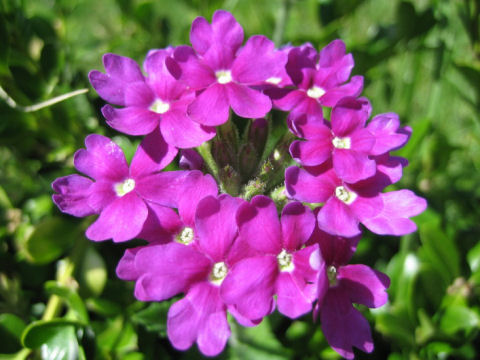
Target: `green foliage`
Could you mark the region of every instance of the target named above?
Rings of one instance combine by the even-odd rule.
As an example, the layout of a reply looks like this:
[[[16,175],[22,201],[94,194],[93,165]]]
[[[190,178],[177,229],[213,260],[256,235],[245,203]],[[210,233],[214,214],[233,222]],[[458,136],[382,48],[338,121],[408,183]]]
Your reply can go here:
[[[165,339],[165,321],[169,303],[144,304],[134,300],[132,284],[117,280],[114,269],[125,247],[117,244],[88,244],[83,234],[91,219],[81,220],[62,215],[50,202],[52,180],[74,172],[72,158],[89,132],[114,136],[130,160],[139,140],[119,135],[106,126],[99,110],[103,103],[93,91],[31,113],[20,109],[75,90],[89,87],[87,75],[91,69],[102,69],[101,55],[110,51],[142,61],[148,49],[188,43],[190,22],[199,15],[209,18],[218,7],[231,11],[244,27],[247,36],[262,33],[282,43],[300,44],[307,41],[319,48],[340,36],[356,59],[355,73],[366,76],[364,94],[372,102],[374,114],[392,111],[399,113],[402,123],[414,129],[410,143],[396,154],[409,158],[410,164],[397,188],[410,188],[428,199],[430,209],[416,219],[419,232],[399,239],[365,235],[352,262],[364,263],[386,272],[392,279],[387,306],[365,313],[371,323],[376,349],[372,355],[358,354],[359,358],[386,359],[476,359],[480,357],[480,221],[480,53],[479,2],[475,0],[456,1],[438,0],[407,1],[347,0],[280,0],[262,1],[178,0],[34,1],[0,0],[0,86],[17,105],[0,98],[0,358],[21,359],[189,359],[202,358],[195,348],[180,354]],[[328,346],[318,326],[309,317],[291,321],[274,317],[251,329],[232,325],[232,338],[221,359],[339,359]],[[271,151],[282,144],[281,137],[285,129],[273,115],[274,126],[261,158],[265,172],[272,166]],[[260,176],[259,183],[273,191],[279,183],[263,184]]]

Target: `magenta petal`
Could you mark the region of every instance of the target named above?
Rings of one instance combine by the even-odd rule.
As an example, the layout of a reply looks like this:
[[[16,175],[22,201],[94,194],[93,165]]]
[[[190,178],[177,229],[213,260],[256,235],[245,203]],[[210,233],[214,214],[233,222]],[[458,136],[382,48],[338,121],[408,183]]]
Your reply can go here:
[[[305,314],[310,311],[312,307],[312,303],[310,299],[304,295],[302,283],[299,284],[297,279],[288,272],[281,272],[277,278],[276,284],[277,302],[277,308],[280,313],[293,319]]]
[[[322,258],[329,265],[337,266],[347,264],[355,252],[356,248],[361,236],[357,236],[352,238],[346,238],[329,234],[321,230],[317,226],[312,236],[311,240],[319,244]]]
[[[332,129],[335,135],[339,137],[349,136],[353,135],[354,132],[364,128],[366,122],[369,116],[369,112],[371,107],[369,101],[363,98],[361,99],[356,99],[352,97],[348,97],[343,99],[333,108],[331,116]]]
[[[291,143],[290,149],[290,153],[293,159],[302,165],[307,166],[315,166],[321,164],[331,157],[332,151],[333,145],[332,147],[331,136],[323,139],[317,139],[309,141],[295,141]]]
[[[216,196],[218,192],[218,187],[213,177],[210,174],[204,175],[201,171],[195,170],[186,173],[186,177],[184,178],[179,192],[178,207],[179,214],[184,224],[191,227],[194,225],[195,212],[197,208],[197,204],[204,198],[208,196]]]
[[[249,319],[254,320],[263,318],[271,312],[275,287],[275,282],[278,272],[278,266],[275,256],[259,256],[245,259],[235,264],[224,280],[221,286],[221,295],[225,303],[235,305],[239,313]]]
[[[213,32],[210,25],[206,19],[202,17],[197,17],[192,23],[191,27],[190,36],[190,41],[192,45],[196,52],[200,54],[204,54],[208,50],[211,45],[213,36]]]
[[[388,299],[388,295],[386,291],[390,284],[388,276],[365,265],[360,264],[348,265],[338,268],[337,278],[343,288],[344,287],[348,291],[351,302],[362,304],[370,308],[376,308],[384,305]]]
[[[192,149],[183,149],[180,153],[179,166],[181,169],[188,170],[201,170],[203,166],[204,162],[202,157],[200,156],[198,152]]]
[[[155,99],[155,95],[150,87],[144,82],[137,82],[128,85],[125,90],[125,106],[135,106],[147,108],[153,103]]]
[[[129,58],[113,54],[105,54],[103,57],[104,66],[106,70],[106,74],[94,70],[89,73],[89,79],[92,85],[102,98],[110,103],[123,106],[125,103],[125,90],[129,83],[138,82],[143,82],[144,78],[138,65],[135,61]]]
[[[297,202],[293,202],[288,204],[282,209],[281,222],[283,238],[283,248],[290,251],[298,250],[306,242],[313,232],[315,225],[315,217],[310,209]]]
[[[115,184],[110,181],[106,181],[100,180],[92,184],[90,188],[91,193],[88,199],[88,204],[90,208],[94,209],[95,213],[99,213],[107,206],[118,198],[118,197],[114,189]]]
[[[359,129],[352,134],[350,138],[351,140],[351,149],[358,152],[369,153],[367,154],[371,155],[371,151],[375,144],[375,139],[368,130],[364,129]]]
[[[157,204],[172,207],[177,207],[182,186],[186,173],[185,171],[171,171],[167,172],[163,172],[151,175],[145,176],[138,180],[136,184],[136,191],[145,199]]]
[[[93,134],[87,136],[85,140],[86,149],[81,149],[76,152],[74,156],[74,164],[77,170],[96,180],[107,179],[114,181],[120,181],[125,179],[128,175],[128,166],[124,155],[120,147],[108,138],[101,135]]]
[[[410,132],[399,129],[400,125],[400,122],[397,114],[393,113],[388,113],[384,114],[381,114],[374,117],[369,124],[367,128],[374,136],[376,140],[375,145],[371,152],[372,155],[378,155],[383,154],[389,151],[397,149],[405,145],[409,138]]]
[[[144,247],[137,247],[135,248],[127,249],[122,257],[119,262],[116,268],[116,273],[119,278],[126,281],[133,281],[137,280],[140,275],[137,270],[135,266],[135,257],[138,251]]]
[[[359,96],[363,89],[363,76],[353,76],[349,82],[343,85],[333,88],[329,89],[320,99],[321,104],[325,106],[332,107],[336,105],[338,101],[345,97],[350,96],[356,97]]]
[[[121,242],[129,240],[137,236],[141,231],[148,214],[148,210],[143,200],[141,199],[133,191],[117,199],[102,210],[101,214],[98,218],[86,231],[86,235],[90,240],[99,241],[106,240],[112,238],[114,242]]]
[[[419,214],[426,209],[427,203],[425,199],[417,196],[410,190],[399,190],[380,194],[384,206],[381,212],[374,217],[368,218],[361,218],[361,222],[370,230],[375,233],[382,235],[394,235],[399,236],[408,234],[417,230],[416,224],[408,218]]]
[[[262,118],[271,110],[272,104],[270,98],[258,91],[241,84],[229,83],[226,87],[230,104],[234,112],[238,115],[245,118]]]
[[[87,200],[91,193],[90,188],[92,184],[91,180],[82,176],[73,174],[64,177],[58,178],[52,183],[52,189],[59,194],[52,195],[53,201],[62,212],[78,217],[82,217],[94,214],[95,212],[88,204]]]
[[[146,301],[160,301],[165,300],[181,292],[187,292],[191,285],[204,280],[210,271],[211,263],[204,255],[197,251],[194,247],[173,242],[163,245],[149,245],[144,247],[136,254],[135,265],[137,270],[141,275],[136,284],[135,295],[139,300]]]
[[[200,90],[204,89],[215,82],[216,80],[215,76],[211,68],[199,59],[193,49],[187,46],[178,46],[174,52],[174,58],[166,58],[166,65],[171,74],[177,79],[179,79],[186,83],[192,90]]]
[[[130,174],[136,179],[143,176],[155,173],[161,170],[171,163],[171,162],[175,157],[178,151],[175,147],[167,143],[162,136],[158,128],[157,128],[145,137],[140,144],[132,160],[130,168]]]
[[[214,137],[216,133],[215,128],[201,125],[194,121],[183,112],[178,110],[173,110],[164,114],[160,123],[160,127],[162,134],[167,142],[168,143],[179,148],[189,148],[198,146]]]
[[[286,63],[286,54],[283,63],[279,63],[282,59],[278,57],[277,53],[275,51],[275,46],[273,42],[264,36],[260,35],[255,35],[248,39],[246,43],[239,51],[232,66],[232,74],[234,80],[247,85],[256,85],[264,82],[275,75],[277,69]]]
[[[353,307],[349,300],[348,295],[344,289],[338,287],[330,289],[324,299],[323,305],[321,309],[321,324],[323,332],[330,346],[343,357],[347,359],[354,359],[353,346],[358,348],[367,353],[372,352],[374,347],[369,324],[359,311]]]
[[[127,82],[132,82],[143,81],[144,77],[143,76],[140,68],[137,63],[133,60],[127,57],[121,56],[114,54],[108,53],[103,56],[103,63],[106,71],[110,76],[115,77]]]
[[[238,232],[238,229],[235,218],[236,210],[243,201],[238,198],[233,198],[225,193],[217,198],[210,196],[203,198],[198,204],[195,216],[195,227],[198,237],[198,244],[204,253],[209,255],[214,262],[218,262],[224,260]]]
[[[148,209],[149,210],[147,218],[140,233],[137,237],[153,243],[166,243],[173,240],[173,235],[179,232],[183,226],[177,213],[173,209],[153,203],[147,203]]]
[[[317,177],[304,169],[301,169],[295,166],[293,166],[286,169],[285,176],[286,189],[290,197],[297,200],[306,202],[319,203],[325,202],[334,192],[337,185],[336,183],[338,179],[333,171],[327,171]]]
[[[168,313],[167,326],[167,334],[174,347],[181,350],[187,349],[196,340],[200,351],[207,356],[214,356],[219,354],[223,350],[230,335],[230,331],[226,316],[226,309],[218,293],[218,288],[204,282],[195,285],[189,290],[185,298],[173,304]]]
[[[153,131],[158,125],[160,115],[143,108],[133,107],[129,107],[118,109],[106,104],[102,109],[102,113],[107,120],[108,125],[118,131],[131,135],[144,135]]]
[[[280,109],[285,111],[289,111],[293,109],[294,108],[306,98],[306,93],[303,91],[297,90],[293,90],[289,92],[283,97],[274,101],[275,106]]]
[[[331,197],[320,210],[317,217],[319,228],[324,231],[330,234],[347,237],[352,237],[361,233],[358,221],[355,215],[350,208],[350,207],[335,197]]]
[[[212,25],[211,25],[214,35],[216,43],[221,45],[233,53],[235,53],[240,46],[243,42],[244,36],[243,28],[241,26],[236,20],[232,14],[224,10],[218,10],[213,14],[212,21]]]
[[[236,217],[239,228],[239,235],[253,248],[263,253],[276,255],[282,250],[282,235],[280,221],[279,221],[275,204],[269,197],[259,195],[252,198],[251,202],[242,204],[238,209]]]
[[[372,176],[376,174],[376,165],[375,161],[369,158],[368,155],[354,151],[345,149],[336,149],[333,154],[333,165],[338,177],[348,183],[354,183]]]
[[[203,125],[210,126],[215,126],[223,124],[228,120],[229,112],[229,105],[227,91],[224,85],[214,84],[201,93],[188,107],[188,113],[193,120]]]
[[[343,41],[337,39],[333,41],[323,48],[320,53],[320,57],[319,64],[321,68],[326,68],[335,67],[335,81],[338,85],[347,81],[349,77],[354,65],[353,58],[350,54],[346,54],[346,49],[345,45]]]

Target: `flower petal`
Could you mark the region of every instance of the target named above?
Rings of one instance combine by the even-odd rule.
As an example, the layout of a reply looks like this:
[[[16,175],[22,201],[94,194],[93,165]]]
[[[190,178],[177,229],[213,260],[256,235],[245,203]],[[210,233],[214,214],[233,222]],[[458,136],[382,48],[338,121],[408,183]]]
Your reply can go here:
[[[137,247],[135,248],[126,249],[124,254],[120,260],[116,268],[116,273],[119,278],[126,281],[133,281],[137,280],[140,275],[137,270],[135,266],[135,257],[138,251],[144,247]]]
[[[162,301],[182,292],[187,292],[192,285],[207,278],[212,263],[204,255],[199,252],[192,246],[188,246],[174,242],[162,245],[149,245],[144,247],[136,254],[135,261],[135,266],[138,272],[141,276],[137,281],[135,289],[135,296],[142,301]]]
[[[131,135],[144,135],[150,133],[158,126],[160,115],[148,110],[148,109],[136,107],[129,107],[118,109],[106,104],[101,110],[109,126],[118,131]]]
[[[316,203],[321,203],[327,201],[334,193],[339,181],[334,172],[333,169],[324,171],[318,175],[313,174],[310,172],[295,166],[292,166],[286,169],[285,174],[286,191],[291,198],[301,201]]]
[[[136,184],[136,191],[145,199],[163,206],[177,207],[181,190],[186,171],[170,171],[168,172],[163,172],[145,176],[139,179]]]
[[[311,235],[314,229],[316,221],[315,222],[315,217],[310,209],[306,207],[299,202],[293,202],[286,205],[282,210],[281,221],[283,240],[283,248],[289,251],[294,251],[300,249],[306,242]]]
[[[137,237],[148,241],[152,243],[166,243],[173,240],[173,235],[179,232],[182,227],[182,223],[177,213],[171,208],[148,202],[147,204],[149,212],[146,220],[140,233]]]
[[[386,275],[371,268],[365,265],[359,264],[349,265],[339,267],[338,270],[337,279],[342,287],[346,288],[349,294],[350,300],[351,302],[362,304],[370,308],[376,308],[384,305],[388,299],[388,295],[386,291],[390,284],[390,279]]]
[[[121,197],[120,197],[103,209],[99,217],[86,231],[86,235],[90,240],[99,241],[106,240],[112,238],[114,242],[121,242],[129,240],[137,236],[141,231],[148,214],[148,210],[146,204],[133,191]]]
[[[217,198],[210,196],[203,198],[198,204],[195,216],[195,227],[198,237],[198,244],[204,253],[209,255],[214,262],[218,262],[224,260],[238,232],[237,224],[235,219],[235,215],[238,207],[243,201],[238,198],[233,198],[225,193]]]
[[[201,125],[194,121],[183,112],[178,110],[173,110],[164,114],[160,123],[160,129],[167,142],[168,143],[179,148],[189,148],[198,146],[214,137],[216,133],[215,128]]]
[[[417,196],[410,190],[399,190],[380,194],[382,200],[384,205],[382,210],[375,217],[371,217],[361,218],[361,222],[370,230],[375,233],[382,235],[392,235],[399,236],[408,234],[414,232],[417,228],[415,223],[408,218],[419,214],[426,209],[427,203],[425,199]]]
[[[263,117],[271,110],[272,104],[270,98],[258,91],[241,84],[229,83],[226,87],[229,102],[234,112],[238,115],[245,118],[259,118]]]
[[[321,104],[324,106],[332,107],[336,105],[338,101],[345,97],[350,96],[356,97],[359,96],[363,89],[363,76],[353,76],[349,82],[343,85],[333,88],[329,89],[320,99]]]
[[[376,140],[373,148],[371,152],[372,155],[378,155],[383,154],[389,151],[395,150],[400,148],[407,143],[412,132],[407,128],[400,128],[400,121],[398,115],[394,113],[386,113],[375,116],[368,125],[367,128],[374,136]]]
[[[62,212],[75,216],[80,217],[88,216],[94,214],[95,212],[88,204],[87,200],[91,192],[90,188],[93,182],[90,179],[74,174],[58,178],[52,183],[52,189],[59,194],[52,195],[53,202],[55,203]]]
[[[352,306],[346,292],[343,288],[338,287],[330,289],[324,299],[323,305],[321,309],[321,324],[324,335],[330,346],[343,357],[347,359],[354,359],[353,346],[358,348],[367,353],[372,352],[374,347],[369,324],[359,311]]]
[[[319,228],[328,233],[334,235],[348,237],[352,237],[360,234],[361,232],[359,227],[359,223],[355,215],[350,208],[350,207],[335,197],[331,197],[320,210],[317,217]]]
[[[363,98],[361,99],[356,99],[352,97],[346,97],[335,105],[332,111],[331,117],[332,129],[335,135],[340,137],[351,136],[354,132],[364,128],[366,122],[369,116],[369,112],[371,107],[369,101]]]
[[[171,163],[171,162],[175,157],[178,151],[175,147],[167,143],[164,139],[158,128],[143,138],[132,160],[130,168],[130,174],[136,179],[140,178],[140,177],[155,173],[161,170]]]
[[[259,256],[245,259],[235,264],[221,284],[221,295],[225,303],[235,305],[240,314],[251,320],[261,319],[269,314],[272,310],[273,297],[275,289],[275,282],[278,272],[278,266],[275,256]]]
[[[213,177],[210,174],[204,175],[201,171],[195,170],[187,172],[186,176],[183,180],[181,187],[179,191],[178,208],[179,214],[184,224],[191,227],[194,226],[195,213],[198,203],[204,198],[208,196],[216,196],[218,192],[218,187]]]
[[[338,177],[348,183],[354,183],[372,176],[376,174],[376,165],[375,161],[369,158],[367,154],[345,149],[335,149],[333,156],[333,165]]]
[[[201,93],[188,107],[188,114],[193,120],[203,125],[210,126],[215,126],[223,124],[228,120],[229,112],[229,101],[226,89],[224,85],[214,84]]]
[[[292,158],[300,164],[306,166],[313,166],[320,165],[331,157],[333,145],[332,147],[331,136],[323,139],[317,139],[309,141],[294,141],[290,146],[289,150]]]
[[[236,217],[239,228],[239,235],[253,248],[263,253],[277,255],[282,249],[282,237],[280,221],[279,221],[275,204],[269,197],[259,195],[252,198],[251,202],[243,204],[238,208]]]

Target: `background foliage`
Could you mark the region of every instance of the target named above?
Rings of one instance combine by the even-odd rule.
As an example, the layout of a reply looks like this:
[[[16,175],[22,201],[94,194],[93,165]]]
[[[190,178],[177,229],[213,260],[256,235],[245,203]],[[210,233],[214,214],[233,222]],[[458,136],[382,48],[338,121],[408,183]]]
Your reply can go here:
[[[74,172],[72,157],[88,133],[112,135],[131,157],[138,140],[117,134],[106,126],[99,110],[103,103],[88,84],[87,74],[90,69],[103,70],[100,57],[107,51],[134,58],[141,63],[148,49],[188,43],[189,26],[198,15],[209,18],[218,7],[231,11],[249,35],[260,33],[274,39],[278,45],[289,42],[296,46],[308,41],[320,48],[340,36],[356,59],[355,73],[366,76],[364,95],[371,100],[375,114],[392,111],[399,113],[403,123],[414,129],[410,144],[398,153],[411,161],[398,188],[410,188],[428,199],[429,209],[416,219],[420,231],[402,238],[365,235],[352,262],[365,263],[387,273],[392,279],[389,304],[378,310],[365,313],[372,325],[376,348],[372,355],[358,353],[358,358],[381,359],[478,359],[480,355],[480,242],[480,115],[480,0],[394,0],[388,1],[366,0],[208,0],[0,0],[0,87],[21,106],[31,105],[80,88],[91,89],[88,93],[29,114],[0,100],[0,359],[42,358],[47,359],[189,359],[201,357],[195,348],[183,354],[171,348],[165,334],[167,304],[135,302],[132,284],[116,279],[115,266],[127,245],[88,242],[83,233],[92,219],[78,219],[61,214],[52,203],[50,184],[55,178]],[[219,357],[227,359],[335,359],[339,356],[330,350],[319,328],[308,315],[294,322],[274,314],[255,329],[234,328],[227,350]]]

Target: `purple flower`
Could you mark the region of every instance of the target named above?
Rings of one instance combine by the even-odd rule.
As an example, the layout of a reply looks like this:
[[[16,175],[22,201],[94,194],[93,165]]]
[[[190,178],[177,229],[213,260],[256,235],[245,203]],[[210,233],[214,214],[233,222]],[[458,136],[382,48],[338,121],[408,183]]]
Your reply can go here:
[[[392,166],[396,161],[395,157],[388,162],[383,159],[382,166],[377,168],[376,175],[366,180],[355,183],[347,183],[339,178],[329,162],[319,166],[302,169],[294,166],[287,168],[285,173],[286,189],[289,196],[294,199],[314,203],[324,203],[318,214],[317,218],[320,229],[333,235],[351,237],[360,234],[359,221],[374,233],[385,235],[403,235],[416,231],[416,224],[408,218],[423,212],[426,207],[426,201],[409,190],[403,190],[381,193],[384,187],[398,179],[398,167],[402,167],[402,163],[399,159],[396,166]]]
[[[297,88],[282,98],[275,101],[275,105],[280,109],[322,117],[322,106],[332,107],[342,98],[348,96],[358,97],[363,88],[363,76],[354,76],[347,82],[354,64],[352,54],[346,54],[345,45],[342,40],[334,40],[320,51],[319,58],[314,49],[307,44],[301,47],[292,49],[289,53],[286,68],[291,80]]]
[[[240,206],[237,213],[237,222],[239,226],[240,241],[245,241],[256,253],[236,263],[222,285],[221,293],[227,303],[235,305],[239,313],[250,319],[257,319],[262,318],[274,310],[275,304],[273,296],[277,294],[277,304],[279,312],[291,318],[295,318],[306,313],[311,310],[312,303],[316,298],[316,286],[317,272],[312,266],[310,260],[318,250],[318,246],[303,247],[313,231],[315,224],[314,214],[308,209],[298,202],[288,204],[282,211],[281,221],[279,221],[275,205],[272,200],[264,196],[255,196],[250,203],[245,203]]]
[[[192,25],[190,36],[193,49],[187,46],[182,46],[175,49],[173,58],[167,59],[166,64],[173,75],[184,82],[192,89],[198,91],[198,95],[188,107],[188,113],[194,120],[203,125],[212,126],[221,125],[228,120],[230,106],[237,115],[247,118],[260,118],[265,116],[272,106],[270,98],[251,87],[265,84],[280,73],[286,62],[286,54],[280,51],[276,51],[273,42],[264,36],[257,35],[249,38],[245,45],[241,47],[244,37],[242,28],[231,14],[223,10],[219,10],[214,13],[211,25],[202,17],[195,19]]]
[[[389,298],[386,291],[390,283],[389,278],[384,274],[364,265],[347,265],[356,248],[359,237],[348,239],[327,234],[316,228],[309,242],[319,243],[322,259],[318,285],[319,293],[319,299],[314,310],[314,317],[320,316],[321,326],[325,337],[331,347],[346,359],[354,359],[353,345],[365,352],[372,352],[374,348],[369,323],[356,308],[352,306],[352,303],[362,304],[370,308],[376,308],[385,304]]]
[[[158,172],[170,163],[177,153],[177,149],[167,144],[157,130],[145,137],[138,149],[129,168],[122,151],[119,146],[109,139],[103,136],[94,134],[89,136],[85,139],[86,149],[81,149],[76,152],[74,158],[74,164],[77,170],[88,176],[71,175],[57,179],[52,183],[52,187],[58,194],[53,194],[53,200],[60,210],[75,216],[100,215],[94,223],[87,229],[86,234],[89,239],[98,241],[112,238],[115,242],[125,241],[136,237],[141,231],[150,211],[160,211],[166,216],[174,216],[173,209],[163,208],[177,206],[178,188],[186,172],[181,171]]]
[[[227,320],[227,308],[244,325],[252,325],[256,323],[242,317],[233,309],[228,308],[223,299],[221,293],[224,281],[229,275],[231,267],[244,256],[248,255],[248,250],[239,246],[236,241],[238,231],[235,216],[236,210],[243,200],[224,194],[218,197],[210,196],[204,197],[196,206],[195,218],[189,233],[184,233],[176,241],[162,245],[150,245],[126,251],[117,268],[117,273],[120,278],[127,280],[136,280],[135,294],[138,299],[144,301],[162,301],[183,292],[186,296],[172,305],[168,313],[167,334],[174,347],[181,350],[188,349],[195,341],[203,354],[209,356],[217,355],[223,350],[230,335],[230,330]]]
[[[292,121],[292,126],[308,141],[294,141],[290,147],[290,153],[295,160],[305,166],[316,166],[332,158],[335,171],[340,178],[347,182],[352,183],[368,178],[374,175],[376,171],[375,161],[369,157],[375,143],[375,137],[365,127],[366,121],[370,115],[371,107],[369,102],[365,99],[357,99],[348,97],[339,101],[332,111],[331,116],[331,126],[325,123],[322,118],[303,116]]]
[[[201,125],[191,120],[187,114],[187,106],[195,99],[195,94],[187,89],[185,84],[176,80],[168,71],[165,65],[165,58],[172,53],[173,49],[153,50],[149,52],[144,63],[144,68],[149,77],[145,78],[136,62],[129,58],[113,54],[104,54],[103,61],[106,73],[102,73],[96,70],[90,72],[89,77],[91,84],[103,99],[115,105],[120,105],[124,108],[115,108],[106,104],[102,109],[103,114],[112,128],[130,135],[145,135],[158,128],[168,144],[181,148],[188,148],[198,146],[215,136],[215,130],[210,127]]]
[[[180,158],[179,163],[180,168],[187,170],[201,170],[204,162],[202,157],[195,150],[191,149],[184,149],[179,153],[181,154]]]

